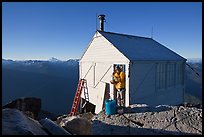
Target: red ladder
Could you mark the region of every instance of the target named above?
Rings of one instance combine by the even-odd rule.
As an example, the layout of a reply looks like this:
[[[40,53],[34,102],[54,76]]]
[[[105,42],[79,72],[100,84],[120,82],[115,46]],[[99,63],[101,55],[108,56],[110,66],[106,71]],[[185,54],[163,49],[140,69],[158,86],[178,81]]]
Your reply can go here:
[[[80,100],[80,96],[82,91],[82,88],[84,88],[84,83],[86,83],[86,80],[84,79],[80,79],[78,85],[76,93],[74,99],[70,114],[70,116],[75,116],[78,109],[79,104]]]

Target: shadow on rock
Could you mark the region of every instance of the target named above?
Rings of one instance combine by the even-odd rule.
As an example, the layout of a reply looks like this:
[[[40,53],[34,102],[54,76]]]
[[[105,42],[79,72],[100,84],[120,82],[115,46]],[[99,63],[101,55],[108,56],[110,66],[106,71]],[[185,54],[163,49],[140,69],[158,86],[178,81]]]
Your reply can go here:
[[[92,123],[92,134],[95,135],[198,135],[196,134],[189,133],[183,132],[171,131],[159,129],[141,128],[136,127],[124,126],[120,126],[109,124],[107,124],[98,120],[94,120]]]
[[[122,110],[121,114],[122,113],[138,113],[153,112],[157,112],[168,111],[172,109],[170,106],[164,105],[160,105],[158,106],[152,107],[146,106],[142,106],[128,107],[119,107],[117,108],[117,112],[121,113],[119,112]]]
[[[38,121],[35,120],[26,116],[25,114],[20,111],[16,109],[15,109],[5,108],[7,109],[2,109],[2,135],[47,135],[47,134],[43,129],[43,128]]]
[[[40,98],[30,97],[24,97],[17,99],[10,102],[3,106],[2,109],[9,108],[14,108],[24,112],[29,116],[35,119],[37,119],[39,113],[41,109],[41,100]]]

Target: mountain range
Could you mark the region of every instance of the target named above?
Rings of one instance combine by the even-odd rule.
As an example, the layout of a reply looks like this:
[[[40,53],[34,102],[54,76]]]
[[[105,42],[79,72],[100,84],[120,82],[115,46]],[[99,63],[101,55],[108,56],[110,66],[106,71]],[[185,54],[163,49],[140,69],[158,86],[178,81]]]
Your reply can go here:
[[[19,61],[7,60],[3,59],[2,62],[2,103],[5,104],[17,98],[24,97],[37,97],[41,98],[42,102],[42,108],[51,112],[55,114],[64,114],[69,112],[71,108],[72,102],[74,97],[78,82],[78,75],[79,71],[78,66],[78,59],[71,59],[66,61],[54,60],[53,59],[47,61],[33,60]]]
[[[36,97],[41,98],[42,102],[42,108],[57,115],[62,114],[69,113],[77,87],[79,76],[79,59],[70,59],[66,61],[62,61],[56,58],[52,58],[48,60],[26,60],[18,61],[2,59],[2,105],[3,105],[17,98],[26,97]],[[197,99],[202,100],[202,60],[189,60],[187,63],[199,73],[200,77],[199,77],[186,65],[186,92]]]

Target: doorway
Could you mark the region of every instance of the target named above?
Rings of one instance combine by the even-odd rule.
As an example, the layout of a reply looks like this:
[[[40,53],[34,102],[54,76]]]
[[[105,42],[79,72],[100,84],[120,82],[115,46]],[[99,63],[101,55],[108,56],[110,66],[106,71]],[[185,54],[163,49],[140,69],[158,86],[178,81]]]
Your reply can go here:
[[[126,83],[126,69],[125,64],[114,64],[113,67],[113,75],[115,71],[117,66],[119,66],[121,70],[125,73],[125,85]],[[113,86],[113,99],[116,100],[117,103],[117,88],[116,90],[115,86]],[[123,101],[125,107],[125,95],[126,91],[125,91],[121,93],[124,93],[122,94],[124,102]],[[112,78],[112,80],[113,80],[113,79]],[[126,85],[125,86],[126,88]]]

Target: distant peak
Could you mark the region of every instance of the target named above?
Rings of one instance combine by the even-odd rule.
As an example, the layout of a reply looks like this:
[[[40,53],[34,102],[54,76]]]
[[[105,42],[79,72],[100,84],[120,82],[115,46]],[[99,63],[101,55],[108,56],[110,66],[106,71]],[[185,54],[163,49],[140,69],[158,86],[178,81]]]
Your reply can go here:
[[[54,62],[55,62],[62,61],[56,58],[52,57],[53,58],[49,59],[49,61]]]
[[[73,61],[78,62],[80,60],[78,59],[70,59],[66,61],[68,62]]]
[[[189,58],[188,57],[187,62],[194,63],[202,63],[202,58]]]

